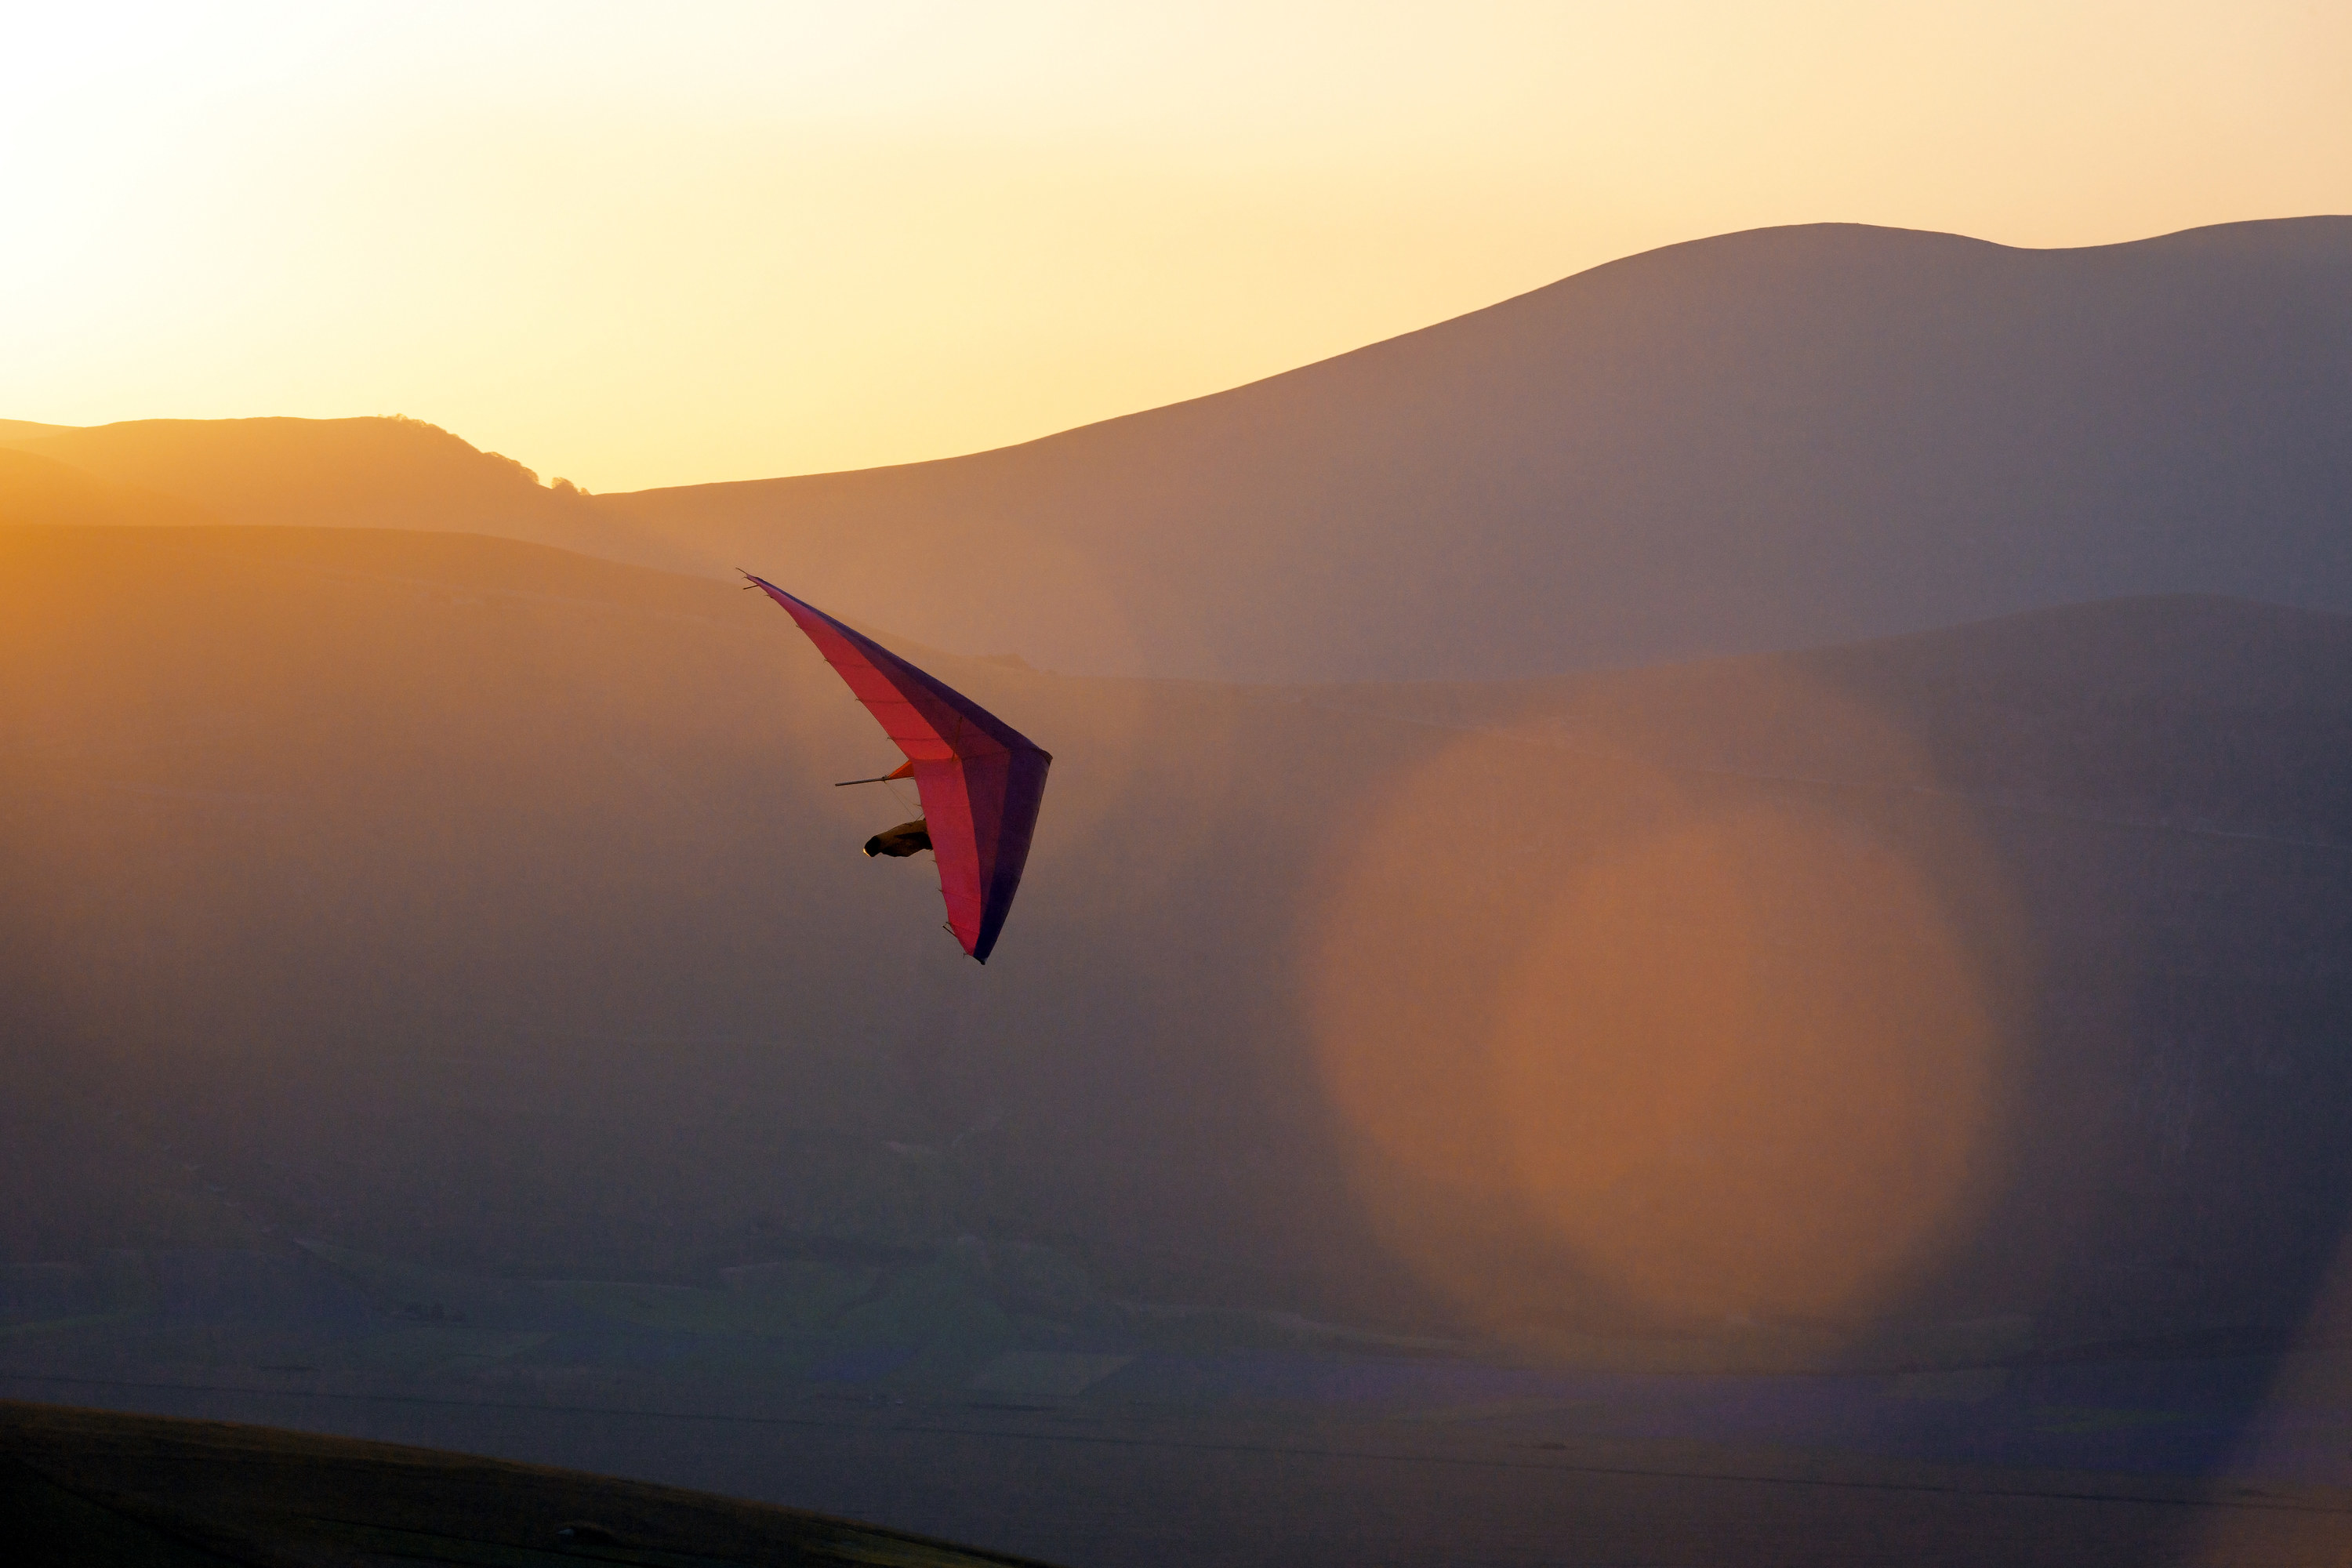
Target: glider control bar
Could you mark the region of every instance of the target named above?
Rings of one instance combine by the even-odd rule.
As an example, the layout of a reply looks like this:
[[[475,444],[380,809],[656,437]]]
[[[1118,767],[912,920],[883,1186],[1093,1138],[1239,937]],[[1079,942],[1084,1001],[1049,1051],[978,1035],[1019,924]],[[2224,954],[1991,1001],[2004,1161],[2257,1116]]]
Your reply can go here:
[[[849,785],[877,782],[890,782],[913,777],[914,764],[910,759],[888,773],[870,778],[841,782],[834,787],[848,787]]]

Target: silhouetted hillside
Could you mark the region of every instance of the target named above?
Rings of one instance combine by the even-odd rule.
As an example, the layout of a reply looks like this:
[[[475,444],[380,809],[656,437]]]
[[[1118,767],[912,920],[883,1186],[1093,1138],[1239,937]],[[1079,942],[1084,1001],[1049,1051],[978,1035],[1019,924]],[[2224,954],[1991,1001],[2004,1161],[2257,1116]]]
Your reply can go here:
[[[1860,647],[1501,689],[1278,689],[1070,678],[908,650],[1056,752],[1031,871],[995,961],[981,971],[943,934],[930,864],[865,861],[856,846],[903,804],[831,782],[879,771],[889,748],[781,615],[730,587],[499,540],[366,530],[0,530],[0,808],[9,1167],[12,1261],[89,1259],[106,1248],[320,1243],[478,1275],[716,1282],[720,1268],[926,1258],[970,1235],[988,1257],[1047,1258],[1038,1299],[1184,1300],[1561,1346],[1623,1333],[1782,1334],[1781,1357],[1894,1333],[1874,1354],[1985,1353],[2194,1332],[2280,1333],[2312,1311],[2346,1218],[2352,994],[2341,706],[2352,642],[2335,618],[2196,599],[2097,605]]]
[[[0,519],[16,521],[124,521],[109,509],[93,517],[67,516],[57,502],[45,510],[19,499],[25,454],[75,469],[110,487],[130,487],[191,505],[144,518],[144,521],[220,521],[268,525],[391,527],[483,532],[556,543],[600,553],[646,553],[641,545],[589,511],[579,491],[541,485],[535,473],[512,459],[485,452],[428,423],[398,417],[330,419],[140,420],[88,427],[0,425],[0,456],[12,465],[0,470]]]
[[[466,1455],[222,1422],[199,1422],[8,1402],[0,1405],[0,1506],[7,1517],[13,1560],[30,1568],[68,1564],[117,1568],[219,1568],[220,1563],[297,1561],[324,1568],[367,1568],[389,1561],[455,1563],[558,1562],[572,1554],[623,1563],[902,1564],[907,1568],[1018,1568],[1028,1560],[980,1552],[841,1519],[635,1482]]]
[[[752,558],[774,563],[816,600],[935,645],[1073,671],[1276,680],[1515,678],[1879,637],[2036,607],[2130,595],[2206,593],[2352,612],[2352,562],[2340,542],[2352,480],[2352,217],[2315,217],[2204,228],[2126,245],[2035,252],[1936,234],[1831,224],[1729,234],[1625,258],[1469,315],[1234,390],[991,452],[898,468],[581,498],[426,425],[385,420],[152,421],[0,437],[1,443],[193,501],[229,521],[467,529],[715,575]]]
[[[2352,611],[2352,561],[2340,547],[2352,470],[2352,218],[2328,217],[2216,226],[2126,245],[2032,252],[1946,235],[1829,225],[1738,233],[1633,256],[1462,318],[1232,391],[980,455],[885,469],[602,497],[595,503],[716,565],[749,552],[789,562],[810,595],[937,644],[987,653],[1006,643],[1045,668],[1251,679],[1496,678],[1825,643],[2118,595],[2209,592]]]

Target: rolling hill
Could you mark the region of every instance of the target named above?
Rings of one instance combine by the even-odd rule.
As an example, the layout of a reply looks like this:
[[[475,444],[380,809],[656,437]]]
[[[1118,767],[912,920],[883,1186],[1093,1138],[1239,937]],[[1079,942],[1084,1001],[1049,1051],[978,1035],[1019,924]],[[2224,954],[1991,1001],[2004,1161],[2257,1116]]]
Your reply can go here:
[[[1279,681],[1506,678],[1822,645],[2114,596],[2202,593],[2352,612],[2352,558],[2342,546],[2352,462],[2352,217],[2223,225],[2125,245],[2037,252],[1932,233],[1832,224],[1730,234],[1631,257],[1461,318],[1236,389],[991,452],[881,469],[582,498],[534,486],[525,471],[425,426],[363,421],[152,422],[37,436],[6,444],[193,500],[231,521],[388,525],[497,532],[676,570],[762,569],[845,613],[937,646],[1078,672]]]
[[[2128,600],[1799,654],[1496,686],[1254,687],[1061,676],[899,645],[1051,748],[1059,759],[1022,901],[985,972],[942,936],[929,862],[866,862],[855,847],[900,805],[830,782],[877,771],[887,747],[780,615],[725,585],[504,540],[406,531],[223,527],[0,529],[0,911],[11,1263],[91,1259],[108,1249],[321,1244],[487,1277],[694,1281],[792,1260],[921,1258],[957,1246],[1042,1250],[1109,1298],[1271,1311],[1570,1352],[1617,1336],[1778,1337],[1773,1355],[1914,1356],[1947,1329],[2024,1352],[2196,1334],[2284,1335],[2325,1310],[2352,1174],[2338,1127],[2351,1077],[2344,773],[2352,633],[2335,616],[2209,598]]]
[[[18,524],[139,523],[143,525],[211,523],[221,521],[202,507],[175,496],[100,478],[76,466],[0,446],[0,521]]]
[[[2340,527],[2352,489],[2352,218],[2221,226],[2089,250],[2022,251],[1949,236],[1832,225],[1735,234],[1633,257],[1457,320],[1229,392],[987,454],[882,470],[599,498],[677,547],[773,561],[831,601],[939,645],[991,652],[1018,626],[1015,650],[1045,668],[1247,679],[1491,678],[1820,644],[2120,595],[2202,591],[2352,611]]]
[[[340,419],[139,420],[83,428],[0,422],[0,522],[86,521],[227,522],[257,525],[388,527],[486,532],[634,558],[649,553],[634,531],[593,514],[581,493],[561,482],[543,487],[535,473],[500,454],[483,452],[433,425],[395,416]],[[146,498],[137,505],[105,500],[110,494]],[[79,514],[65,499],[66,491],[82,497]],[[677,563],[654,551],[655,564]]]

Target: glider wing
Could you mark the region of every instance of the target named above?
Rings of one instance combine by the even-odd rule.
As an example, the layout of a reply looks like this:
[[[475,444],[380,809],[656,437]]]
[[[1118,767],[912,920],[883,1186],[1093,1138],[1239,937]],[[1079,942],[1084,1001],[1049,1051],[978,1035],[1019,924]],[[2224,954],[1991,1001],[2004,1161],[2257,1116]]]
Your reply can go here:
[[[1052,756],[971,700],[856,631],[755,575],[750,579],[790,615],[908,759],[929,826],[950,928],[970,955],[983,963],[996,942],[1025,865]]]

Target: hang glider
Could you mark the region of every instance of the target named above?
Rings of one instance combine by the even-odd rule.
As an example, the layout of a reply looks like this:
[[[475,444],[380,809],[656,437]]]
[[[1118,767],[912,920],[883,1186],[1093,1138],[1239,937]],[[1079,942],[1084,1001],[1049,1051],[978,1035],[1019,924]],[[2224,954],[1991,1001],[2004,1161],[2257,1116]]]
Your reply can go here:
[[[935,855],[950,929],[971,958],[984,963],[997,941],[1024,871],[1052,756],[978,704],[860,634],[755,575],[743,574],[788,613],[905,754],[908,763],[883,778],[913,778],[924,816],[874,836],[865,847],[868,856],[908,856],[929,847]]]

